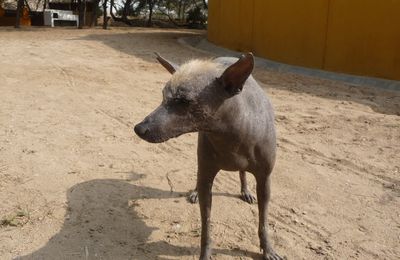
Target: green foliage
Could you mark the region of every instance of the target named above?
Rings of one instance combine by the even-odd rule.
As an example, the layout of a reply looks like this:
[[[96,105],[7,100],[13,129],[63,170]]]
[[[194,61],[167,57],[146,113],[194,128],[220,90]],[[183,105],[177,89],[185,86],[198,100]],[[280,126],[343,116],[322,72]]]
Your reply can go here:
[[[189,10],[187,14],[187,21],[190,28],[204,28],[207,20],[207,18],[206,14],[204,10],[198,6],[197,6],[192,9]]]

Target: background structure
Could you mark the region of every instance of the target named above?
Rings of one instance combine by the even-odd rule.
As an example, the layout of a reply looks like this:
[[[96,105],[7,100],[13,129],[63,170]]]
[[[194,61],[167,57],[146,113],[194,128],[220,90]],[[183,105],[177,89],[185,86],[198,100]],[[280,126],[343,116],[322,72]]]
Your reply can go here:
[[[258,56],[285,63],[338,72],[400,80],[400,0],[306,0],[302,1],[280,0],[209,0],[208,40],[216,44],[239,51],[252,51]]]

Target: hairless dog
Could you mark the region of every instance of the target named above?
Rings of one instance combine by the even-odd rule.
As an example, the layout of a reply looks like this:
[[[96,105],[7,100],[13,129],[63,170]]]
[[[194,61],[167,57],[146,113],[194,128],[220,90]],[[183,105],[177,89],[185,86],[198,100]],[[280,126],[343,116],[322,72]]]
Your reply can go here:
[[[238,58],[223,57],[210,60],[192,60],[179,67],[163,58],[157,54],[157,59],[172,75],[171,79],[167,82],[163,90],[163,99],[161,104],[140,123],[135,126],[134,130],[139,137],[151,143],[160,143],[189,132],[198,132],[198,149],[197,153],[198,161],[197,188],[201,217],[201,260],[210,259],[211,253],[210,224],[210,218],[212,199],[212,187],[214,178],[220,170],[233,171],[239,171],[243,178],[245,172],[251,172],[256,178],[256,191],[259,214],[259,224],[258,233],[264,260],[276,260],[282,259],[272,248],[269,241],[267,231],[268,226],[267,217],[268,204],[270,197],[270,176],[275,162],[276,146],[276,139],[273,108],[265,93],[251,75],[254,65],[254,58],[250,52]]]

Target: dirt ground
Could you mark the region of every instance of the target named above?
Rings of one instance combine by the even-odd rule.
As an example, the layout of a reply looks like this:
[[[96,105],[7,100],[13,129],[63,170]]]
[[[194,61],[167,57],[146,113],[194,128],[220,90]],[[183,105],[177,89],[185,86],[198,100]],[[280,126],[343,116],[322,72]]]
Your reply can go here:
[[[198,205],[190,205],[185,198],[187,191],[193,188],[196,180],[196,134],[188,134],[161,144],[150,144],[138,139],[132,127],[160,103],[163,84],[171,77],[154,59],[154,50],[178,63],[194,58],[209,58],[214,54],[195,50],[177,42],[177,38],[198,34],[192,31],[134,29],[90,30],[62,29],[22,29],[0,28],[0,259],[197,259],[199,252],[199,234],[200,226]],[[273,174],[269,232],[276,251],[290,259],[400,259],[400,93],[359,87],[332,81],[256,68],[254,75],[268,93],[275,107],[278,133],[278,158]],[[239,198],[239,173],[220,172],[213,187],[212,232],[214,243],[214,259],[260,259],[257,232],[257,206],[244,203]],[[250,188],[255,191],[254,178],[250,176]]]

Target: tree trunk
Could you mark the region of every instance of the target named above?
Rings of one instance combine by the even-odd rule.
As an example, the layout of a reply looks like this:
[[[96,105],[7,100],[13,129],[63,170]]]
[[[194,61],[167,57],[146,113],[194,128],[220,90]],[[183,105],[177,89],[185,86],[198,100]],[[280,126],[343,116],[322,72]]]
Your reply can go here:
[[[18,0],[17,3],[17,8],[15,28],[20,28],[20,20],[23,7],[24,1],[25,0]]]
[[[99,0],[95,0],[93,4],[93,8],[94,8],[92,11],[92,15],[90,23],[90,27],[97,26],[97,14],[98,10]]]
[[[113,13],[113,8],[115,8],[114,4],[115,4],[114,0],[110,0],[110,14],[114,22],[115,21],[124,22],[123,18],[115,16],[114,11]]]
[[[107,17],[107,0],[104,0],[103,5],[103,29],[107,29],[108,18]]]
[[[132,4],[132,0],[126,0],[126,1],[124,5],[123,13],[122,14],[122,18],[126,20],[127,18],[129,9],[131,4]]]
[[[150,0],[148,1],[149,7],[149,16],[147,26],[150,27],[152,26],[152,20],[153,10],[154,4],[154,0]]]
[[[178,19],[181,20],[181,14],[182,4],[182,0],[180,0],[178,3]]]
[[[134,24],[134,20],[132,20],[128,19],[128,16],[129,8],[132,2],[132,0],[127,0],[124,5],[124,9],[122,11],[122,15],[121,17],[117,17],[114,13],[113,10],[115,2],[114,1],[116,0],[110,0],[110,14],[114,21],[124,22],[126,24],[130,26],[131,26]]]
[[[79,19],[79,29],[82,29],[85,24],[86,10],[86,0],[78,0]]]

